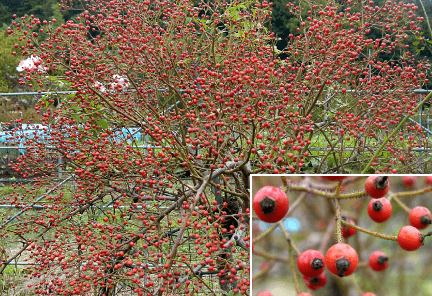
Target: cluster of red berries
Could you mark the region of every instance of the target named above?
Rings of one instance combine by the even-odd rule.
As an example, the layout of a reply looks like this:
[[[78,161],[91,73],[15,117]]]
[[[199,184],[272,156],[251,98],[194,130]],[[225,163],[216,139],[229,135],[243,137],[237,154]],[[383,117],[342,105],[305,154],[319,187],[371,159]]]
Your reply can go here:
[[[379,223],[386,221],[392,214],[392,207],[390,201],[384,197],[389,190],[390,184],[387,176],[371,176],[367,178],[365,185],[365,191],[372,198],[368,206],[368,213],[371,219],[376,222]],[[423,243],[425,235],[420,234],[419,229],[424,229],[431,224],[431,212],[425,207],[418,206],[411,210],[409,216],[410,226],[405,226],[400,229],[397,237],[400,247],[408,251],[413,251],[419,249]],[[403,176],[403,182],[406,186],[411,187],[416,183],[416,176]]]
[[[297,260],[298,269],[302,274],[305,285],[312,290],[318,290],[326,285],[327,279],[324,271],[326,266],[330,272],[340,277],[349,276],[355,271],[359,260],[356,250],[346,243],[337,243],[328,249],[325,257],[319,251],[310,249],[300,254]],[[259,219],[269,223],[276,223],[285,217],[288,211],[289,205],[288,197],[281,189],[271,186],[266,186],[259,190],[253,198],[253,207]],[[388,176],[369,176],[365,183],[365,193],[371,197],[367,210],[369,216],[374,222],[381,223],[388,220],[393,212],[390,200],[383,197],[389,192],[390,184]],[[423,243],[426,236],[432,236],[432,232],[423,236],[419,230],[428,227],[432,222],[431,212],[425,207],[418,206],[412,209],[409,216],[410,226],[405,226],[400,229],[397,238],[398,243],[402,249],[409,251],[417,250]],[[389,265],[389,259],[382,251],[375,251],[370,254],[368,264],[373,271],[384,271]],[[343,238],[349,238],[358,231],[354,228],[343,225],[341,231]],[[416,183],[416,177],[404,177],[403,182],[406,186],[411,187]],[[321,178],[331,181],[341,181],[348,176],[325,176]],[[272,296],[271,292],[263,291],[257,296]],[[376,296],[372,292],[367,292],[361,296]],[[303,292],[296,296],[310,296],[310,294]],[[425,181],[432,184],[432,176]],[[356,225],[353,220],[349,220],[349,224]],[[341,218],[346,221],[345,217]]]

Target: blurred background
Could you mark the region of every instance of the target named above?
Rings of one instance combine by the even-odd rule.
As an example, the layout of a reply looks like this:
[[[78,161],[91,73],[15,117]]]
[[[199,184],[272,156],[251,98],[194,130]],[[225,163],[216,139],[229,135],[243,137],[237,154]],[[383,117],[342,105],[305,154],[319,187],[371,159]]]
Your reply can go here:
[[[354,274],[344,278],[340,278],[330,273],[326,267],[327,285],[316,291],[309,290],[303,282],[303,276],[297,269],[297,256],[294,255],[296,274],[302,291],[315,296],[341,295],[358,296],[366,292],[374,292],[377,296],[398,295],[402,296],[415,295],[432,295],[432,237],[426,238],[425,243],[419,250],[411,252],[405,251],[394,241],[384,240],[359,231],[351,237],[343,240],[356,250],[359,256],[359,264]],[[298,198],[303,199],[283,221],[285,227],[301,252],[310,249],[319,250],[324,256],[329,248],[336,243],[335,210],[334,201],[313,194],[296,191],[287,192],[291,209]],[[255,243],[252,260],[253,276],[253,296],[262,291],[269,291],[275,296],[297,295],[289,259],[288,244],[280,228],[276,228],[269,235]],[[393,210],[391,218],[381,224],[371,220],[367,212],[370,196],[340,201],[342,216],[353,220],[357,225],[370,230],[396,236],[400,228],[409,224],[408,213],[392,199],[391,203]],[[386,197],[393,193],[417,190],[432,186],[426,182],[425,176],[415,176],[413,186],[401,176],[390,176],[390,190]],[[326,191],[333,191],[337,183],[325,180],[318,176],[285,177],[290,182]],[[411,209],[417,206],[423,206],[432,210],[432,193],[412,195],[398,198]],[[283,188],[281,176],[252,176],[252,197],[261,187],[269,185]],[[389,265],[386,270],[378,272],[371,269],[368,264],[369,255],[376,250],[384,252],[389,258]],[[343,181],[342,193],[349,193],[363,191],[367,176],[351,176]],[[259,220],[253,212],[252,235],[254,240],[272,225]],[[432,230],[432,226],[420,231],[423,235]]]

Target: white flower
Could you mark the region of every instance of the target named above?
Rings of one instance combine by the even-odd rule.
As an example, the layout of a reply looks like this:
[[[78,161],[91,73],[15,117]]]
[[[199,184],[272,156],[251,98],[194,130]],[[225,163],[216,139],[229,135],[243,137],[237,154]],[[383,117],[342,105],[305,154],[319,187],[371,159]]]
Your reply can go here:
[[[38,70],[42,72],[45,72],[49,70],[49,68],[42,65],[42,61],[38,56],[34,55],[33,55],[25,59],[20,61],[18,66],[16,68],[17,71],[22,72],[20,71],[25,71],[32,72]]]
[[[130,83],[127,77],[125,76],[117,75],[113,75],[113,77],[115,80],[115,82],[109,85],[110,89],[113,89],[117,87],[117,86],[121,86],[122,88],[126,88],[130,86]]]
[[[106,93],[107,91],[103,84],[98,81],[95,81],[93,86],[99,90],[103,93]]]

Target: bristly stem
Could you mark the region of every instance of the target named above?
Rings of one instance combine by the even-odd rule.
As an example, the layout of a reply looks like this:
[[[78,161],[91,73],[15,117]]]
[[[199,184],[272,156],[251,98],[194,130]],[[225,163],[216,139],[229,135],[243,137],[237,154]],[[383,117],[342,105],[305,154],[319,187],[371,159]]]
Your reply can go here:
[[[335,191],[334,196],[335,200],[334,198],[336,209],[336,227],[337,241],[338,243],[342,243],[342,230],[341,221],[342,221],[340,204],[338,199],[337,198],[339,197],[342,184],[342,181],[338,181],[338,184]]]
[[[278,224],[282,231],[288,243],[289,256],[290,258],[290,263],[293,274],[295,284],[297,293],[300,293],[300,289],[299,284],[297,278],[293,255],[293,248],[296,253],[297,256],[299,256],[301,252],[300,251],[294,243],[291,238],[289,234],[285,228],[282,222],[278,222]]]
[[[295,252],[298,257],[301,253],[297,246],[295,245],[286,229],[285,228],[282,222],[278,222],[278,224],[282,231],[286,239],[290,245],[291,245]]]
[[[252,280],[255,281],[266,274],[270,269],[272,267],[271,263],[262,270],[257,273],[258,274],[253,275]]]
[[[333,193],[313,188],[307,187],[307,186],[288,183],[285,189],[292,190],[306,192],[314,194],[320,197],[332,199],[341,199],[362,198],[368,196],[364,190],[357,192],[340,194],[337,196]],[[432,185],[423,189],[418,190],[414,191],[410,191],[394,193],[389,193],[390,196],[389,199],[393,199],[393,196],[398,197],[404,197],[417,195],[421,194],[425,194],[432,191]]]
[[[289,182],[287,177],[285,176],[281,176],[281,180],[284,187],[287,187]]]
[[[400,200],[396,195],[393,195],[393,198],[392,198],[403,210],[409,214],[410,214],[411,210],[401,201]]]
[[[340,194],[337,196],[334,195],[334,193],[324,191],[312,188],[302,185],[297,185],[291,183],[287,185],[287,189],[291,190],[300,191],[311,193],[317,195],[317,196],[332,199],[345,199],[358,198],[367,197],[368,196],[364,190],[362,191],[352,193]]]
[[[426,187],[426,188],[414,191],[410,191],[394,193],[393,195],[397,197],[413,196],[415,195],[424,194],[432,191],[432,186],[428,186],[430,187]]]
[[[342,243],[342,228],[341,224],[342,220],[341,217],[341,213],[339,201],[338,199],[335,199],[336,209],[336,227],[337,241],[338,243]]]
[[[293,253],[293,245],[291,239],[289,239],[288,242],[288,247],[290,259],[290,263],[292,271],[295,284],[297,293],[298,294],[300,293],[300,289],[299,284],[297,279],[296,270],[294,262]]]
[[[261,233],[260,235],[253,239],[253,243],[256,243],[268,235],[275,230],[278,226],[278,224],[274,223],[276,224],[274,224],[268,228],[265,232]]]
[[[397,241],[397,236],[393,236],[379,233],[380,232],[374,232],[367,229],[361,227],[357,225],[354,225],[348,222],[342,220],[341,223],[346,226],[348,226],[357,230],[371,235],[377,237],[388,240]]]
[[[276,261],[285,262],[287,263],[291,260],[288,258],[280,257],[268,254],[267,253],[255,250],[254,249],[253,255],[256,256],[260,256],[265,258],[266,259]]]

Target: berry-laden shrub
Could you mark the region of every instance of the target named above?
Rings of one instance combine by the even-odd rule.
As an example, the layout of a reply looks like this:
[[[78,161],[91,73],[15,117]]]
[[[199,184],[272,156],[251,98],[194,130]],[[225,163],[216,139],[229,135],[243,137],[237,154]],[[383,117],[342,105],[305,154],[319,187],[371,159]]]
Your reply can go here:
[[[159,163],[170,172],[185,170],[198,176],[231,162],[235,163],[230,172],[251,172],[259,173],[372,171],[395,173],[429,170],[429,162],[418,161],[418,151],[429,145],[421,127],[409,120],[430,97],[420,99],[413,91],[428,81],[429,62],[417,59],[409,50],[410,40],[422,35],[420,23],[424,19],[416,15],[418,7],[412,3],[386,1],[383,5],[368,1],[289,1],[284,9],[286,14],[298,19],[298,28],[291,33],[285,49],[279,50],[273,45],[277,37],[268,29],[273,3],[266,1],[213,1],[159,0],[119,2],[88,0],[76,18],[54,28],[55,20],[40,20],[34,17],[17,18],[6,32],[19,36],[20,41],[15,52],[28,59],[33,57],[35,71],[27,70],[20,73],[20,82],[41,91],[49,91],[54,80],[63,80],[75,94],[70,96],[45,96],[36,107],[55,134],[52,141],[58,152],[72,156],[76,146],[90,139],[110,140],[115,128],[136,126],[157,146],[166,150],[151,155],[154,167]],[[70,3],[63,2],[62,7],[69,10]]]
[[[265,223],[257,213],[252,212],[252,242],[253,246],[252,263],[254,267],[252,271],[253,295],[259,295],[262,290],[275,296],[309,294],[314,296],[325,295],[392,295],[400,293],[407,295],[419,294],[428,295],[427,291],[419,287],[426,284],[430,271],[432,259],[430,235],[426,228],[431,224],[430,211],[432,200],[428,197],[432,191],[430,181],[424,176],[416,176],[417,182],[410,187],[406,186],[406,177],[387,176],[378,183],[386,183],[387,194],[379,198],[371,198],[368,189],[372,177],[348,176],[336,180],[313,175],[302,177],[280,176],[252,176],[252,197],[259,195],[262,188],[273,186],[284,192],[289,201],[290,207],[286,215],[275,223]]]
[[[2,131],[8,145],[19,147],[22,156],[8,166],[21,178],[32,182],[14,184],[14,190],[1,200],[2,206],[17,207],[0,213],[0,243],[8,247],[1,253],[0,276],[17,260],[28,263],[22,283],[17,289],[25,293],[69,295],[198,295],[248,294],[250,289],[249,256],[249,175],[260,170],[272,170],[274,158],[261,168],[259,159],[265,155],[251,152],[263,142],[257,143],[257,132],[274,129],[274,113],[262,104],[275,96],[274,88],[283,75],[270,44],[272,35],[265,26],[270,16],[270,5],[259,1],[104,1],[87,1],[74,19],[58,26],[56,20],[40,20],[32,16],[15,19],[8,33],[18,35],[17,53],[33,62],[30,68],[27,63],[21,63],[20,82],[41,92],[49,91],[52,83],[64,83],[72,93],[68,95],[44,95],[35,108],[44,118],[36,127],[19,120]],[[62,1],[63,9],[69,9],[72,3]]]

